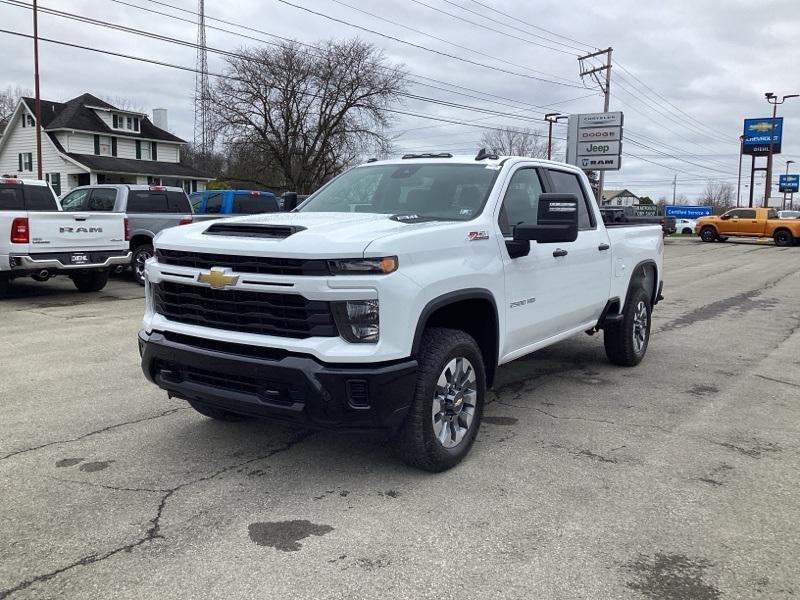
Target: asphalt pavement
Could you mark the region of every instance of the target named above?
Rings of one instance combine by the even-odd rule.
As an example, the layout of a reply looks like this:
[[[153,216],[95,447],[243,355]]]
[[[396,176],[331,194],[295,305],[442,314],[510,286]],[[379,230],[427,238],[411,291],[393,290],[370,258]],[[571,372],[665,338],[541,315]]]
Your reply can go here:
[[[416,471],[396,461],[381,442],[253,422],[225,423],[208,420],[147,382],[140,371],[136,339],[143,304],[141,288],[127,278],[116,278],[100,294],[77,294],[69,280],[18,283],[13,298],[0,302],[0,598],[319,599],[400,598],[631,599],[683,600],[796,598],[800,593],[800,249],[750,243],[703,244],[694,239],[674,239],[666,243],[664,302],[657,306],[647,358],[637,369],[614,367],[605,360],[601,335],[577,337],[501,368],[472,454],[454,470],[436,475]]]

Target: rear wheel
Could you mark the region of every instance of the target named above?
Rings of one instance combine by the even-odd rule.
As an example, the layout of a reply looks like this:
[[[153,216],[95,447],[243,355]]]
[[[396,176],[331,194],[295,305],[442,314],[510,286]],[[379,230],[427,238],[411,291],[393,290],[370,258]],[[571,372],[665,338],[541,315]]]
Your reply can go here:
[[[486,385],[483,359],[479,347],[473,338],[462,331],[444,328],[430,328],[424,333],[418,361],[418,372],[414,399],[405,422],[394,441],[396,453],[405,462],[415,467],[432,472],[441,472],[458,464],[468,453],[475,439],[481,422]]]
[[[690,235],[693,233],[692,229],[688,228],[684,228],[681,233],[684,235]]]
[[[154,249],[152,245],[148,243],[137,246],[133,253],[131,261],[131,266],[136,280],[140,285],[144,285],[145,279],[144,275],[145,271],[145,262],[154,255]]]
[[[713,242],[717,239],[717,235],[716,230],[712,227],[704,227],[700,233],[700,237],[703,242]]]
[[[71,276],[71,278],[75,286],[79,291],[84,293],[93,292],[97,292],[103,289],[106,285],[108,281],[109,275],[108,271],[97,271],[85,274],[78,274]]]
[[[236,422],[249,420],[250,417],[228,411],[190,400],[189,403],[194,410],[207,417],[217,420],[229,422]]]
[[[784,229],[780,229],[774,233],[774,242],[776,246],[786,247],[794,245],[794,238],[792,234],[789,230]]]
[[[631,291],[624,307],[622,320],[611,324],[604,329],[604,343],[607,356],[612,363],[622,366],[634,366],[639,364],[644,357],[648,346],[651,326],[651,302],[649,293],[641,286]]]

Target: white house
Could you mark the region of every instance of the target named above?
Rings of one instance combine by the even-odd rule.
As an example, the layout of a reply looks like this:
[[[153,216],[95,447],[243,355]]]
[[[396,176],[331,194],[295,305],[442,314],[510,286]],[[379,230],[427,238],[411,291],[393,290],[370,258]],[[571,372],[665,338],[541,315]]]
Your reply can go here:
[[[632,206],[640,203],[640,198],[628,190],[624,189],[622,190],[604,190],[602,194],[602,206]]]
[[[189,192],[204,190],[207,182],[212,178],[180,162],[181,147],[187,142],[166,131],[166,111],[162,109],[153,110],[158,127],[145,114],[119,109],[88,93],[63,103],[41,100],[43,174],[58,196],[80,185],[107,183],[151,184],[181,186]],[[35,178],[37,174],[34,99],[22,98],[16,108],[0,141],[0,175],[14,175],[24,178]]]

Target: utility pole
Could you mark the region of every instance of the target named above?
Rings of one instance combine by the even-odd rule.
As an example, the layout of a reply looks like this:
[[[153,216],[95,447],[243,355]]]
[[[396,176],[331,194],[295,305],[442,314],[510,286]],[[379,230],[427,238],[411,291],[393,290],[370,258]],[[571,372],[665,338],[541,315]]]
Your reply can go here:
[[[33,10],[33,29],[34,51],[34,72],[35,100],[34,105],[36,142],[37,164],[37,179],[43,180],[42,150],[41,131],[41,106],[40,89],[39,66],[38,37],[38,4],[37,0],[33,0],[32,6]]]
[[[579,57],[580,75],[583,79],[584,76],[591,75],[597,83],[604,95],[604,108],[603,112],[609,112],[610,102],[610,94],[612,55],[613,48],[612,47]],[[591,66],[591,62],[587,65],[584,61],[604,54],[606,55],[606,64],[599,67],[586,68]],[[600,170],[598,180],[598,203],[602,204],[602,196],[604,185],[604,175],[605,171]],[[601,80],[599,73],[605,71],[605,81]]]
[[[543,117],[548,123],[548,134],[547,157],[548,160],[551,160],[552,154],[552,140],[553,124],[558,122],[561,119],[566,119],[570,118],[566,115],[562,115],[559,113],[548,113]]]
[[[672,204],[675,205],[676,201],[676,194],[677,178],[677,174],[674,174],[673,181],[673,199]]]
[[[739,154],[738,174],[737,185],[737,194],[736,207],[738,208],[740,205],[741,179],[742,167],[743,151],[743,147],[744,135],[740,135],[739,138],[740,143]]]

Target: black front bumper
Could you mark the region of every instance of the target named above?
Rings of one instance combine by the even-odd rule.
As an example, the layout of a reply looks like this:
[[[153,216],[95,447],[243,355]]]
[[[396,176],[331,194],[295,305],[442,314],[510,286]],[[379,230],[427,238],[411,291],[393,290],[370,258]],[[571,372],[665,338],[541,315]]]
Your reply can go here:
[[[398,362],[348,365],[324,364],[308,356],[237,344],[224,343],[170,333],[139,331],[139,347],[145,376],[172,396],[241,414],[295,423],[314,428],[345,431],[396,430],[404,420],[414,394],[417,363],[411,359]]]

